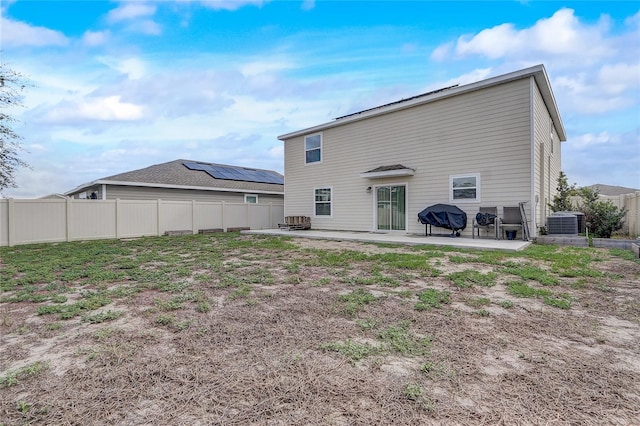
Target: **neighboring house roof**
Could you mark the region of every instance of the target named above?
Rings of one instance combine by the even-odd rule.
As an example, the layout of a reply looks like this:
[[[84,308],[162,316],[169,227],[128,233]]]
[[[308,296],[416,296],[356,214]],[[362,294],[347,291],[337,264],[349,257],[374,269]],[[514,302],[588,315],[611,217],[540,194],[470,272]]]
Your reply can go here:
[[[258,172],[272,176],[278,176],[283,179],[283,175],[274,171],[261,169],[249,168],[212,163],[199,162],[190,160],[179,159],[170,162],[153,165],[145,168],[117,174],[86,183],[72,190],[65,193],[65,195],[75,194],[93,186],[103,184],[128,186],[207,190],[229,192],[247,192],[267,194],[284,194],[284,184],[255,182],[233,179],[218,179],[204,169],[214,166],[222,168],[254,173]],[[189,168],[185,164],[197,164],[203,166],[199,169]]]
[[[49,194],[41,197],[38,198],[40,199],[64,199],[68,198],[68,197],[62,194],[54,193],[53,194]]]
[[[405,99],[340,117],[330,122],[278,136],[279,140],[284,140],[320,131],[352,122],[361,120],[432,102],[454,96],[517,80],[533,77],[535,80],[548,109],[561,141],[566,141],[566,134],[544,65],[537,65],[532,67],[462,86],[453,86]]]
[[[587,187],[596,190],[597,190],[599,194],[610,196],[615,196],[633,193],[640,191],[640,189],[629,188],[625,187],[608,185],[602,184],[595,184]]]

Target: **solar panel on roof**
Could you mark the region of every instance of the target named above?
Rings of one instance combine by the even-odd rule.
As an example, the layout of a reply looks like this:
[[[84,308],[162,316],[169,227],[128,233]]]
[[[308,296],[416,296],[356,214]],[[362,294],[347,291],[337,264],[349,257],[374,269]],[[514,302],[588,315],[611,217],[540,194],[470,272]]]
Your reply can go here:
[[[253,182],[260,183],[284,184],[283,178],[278,174],[274,172],[265,170],[259,170],[239,167],[218,165],[189,162],[184,162],[183,165],[191,170],[205,171],[211,176],[216,179]]]
[[[202,171],[206,169],[204,167],[207,165],[198,164],[200,163],[189,162],[185,162],[182,164],[191,170],[200,170]]]

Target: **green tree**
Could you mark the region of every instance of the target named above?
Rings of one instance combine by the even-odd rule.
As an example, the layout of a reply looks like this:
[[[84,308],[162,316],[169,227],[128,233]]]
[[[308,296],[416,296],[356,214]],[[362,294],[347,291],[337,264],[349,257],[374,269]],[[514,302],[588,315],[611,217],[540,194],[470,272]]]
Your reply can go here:
[[[7,188],[12,188],[16,187],[15,174],[19,167],[28,167],[27,163],[19,158],[19,153],[23,151],[22,142],[23,138],[15,131],[13,127],[17,121],[8,110],[12,107],[22,107],[22,97],[25,90],[29,85],[24,75],[9,68],[4,64],[0,62],[0,193]]]
[[[567,177],[564,172],[560,171],[557,183],[556,194],[553,198],[553,202],[548,205],[552,212],[565,211],[570,211],[575,210],[570,197],[577,195],[576,184],[569,185]]]
[[[579,190],[579,194],[583,201],[579,206],[579,210],[585,214],[585,220],[589,229],[595,237],[606,238],[610,238],[613,232],[620,230],[623,226],[625,217],[627,212],[626,208],[618,208],[609,200],[605,201],[599,200],[599,191],[586,187]]]

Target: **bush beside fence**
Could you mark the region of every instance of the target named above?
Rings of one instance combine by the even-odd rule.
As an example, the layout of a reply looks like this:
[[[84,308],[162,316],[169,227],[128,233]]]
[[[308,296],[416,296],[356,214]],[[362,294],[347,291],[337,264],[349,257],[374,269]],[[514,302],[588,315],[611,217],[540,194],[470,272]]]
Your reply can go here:
[[[615,207],[627,209],[627,213],[624,219],[624,225],[622,229],[622,232],[631,236],[640,236],[640,191],[635,192],[616,196],[599,195],[599,199],[603,201],[611,201]],[[578,196],[573,196],[571,199],[573,205],[576,206],[583,200]]]
[[[125,238],[162,235],[168,231],[189,230],[196,235],[200,230],[238,228],[265,229],[276,228],[284,219],[284,204],[264,204],[188,201],[142,200],[101,200],[47,199],[27,200],[9,199],[0,201],[0,246],[9,246],[34,243],[116,238]]]

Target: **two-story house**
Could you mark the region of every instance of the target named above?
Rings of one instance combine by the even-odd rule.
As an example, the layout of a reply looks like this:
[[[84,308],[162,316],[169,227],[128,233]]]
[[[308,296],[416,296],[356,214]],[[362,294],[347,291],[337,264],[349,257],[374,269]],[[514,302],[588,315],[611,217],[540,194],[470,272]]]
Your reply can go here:
[[[544,66],[540,65],[470,84],[451,87],[344,116],[323,124],[281,135],[285,151],[285,215],[306,215],[312,217],[312,229],[415,233],[424,232],[424,226],[417,221],[417,214],[427,206],[439,203],[455,205],[464,210],[470,219],[483,207],[497,207],[499,215],[504,208],[524,201],[530,234],[534,237],[544,225],[548,210],[547,204],[554,195],[561,166],[561,142],[566,140],[565,131]],[[471,223],[462,235],[472,235]]]

